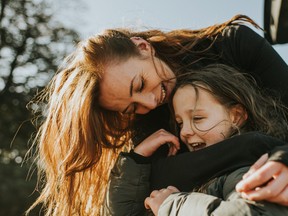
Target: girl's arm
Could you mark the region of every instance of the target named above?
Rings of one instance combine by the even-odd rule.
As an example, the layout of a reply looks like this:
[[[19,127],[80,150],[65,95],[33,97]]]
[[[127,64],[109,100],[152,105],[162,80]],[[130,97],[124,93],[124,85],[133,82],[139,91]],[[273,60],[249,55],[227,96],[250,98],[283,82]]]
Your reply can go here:
[[[180,144],[178,138],[172,134],[162,129],[160,129],[148,137],[140,144],[133,149],[135,150],[128,153],[120,153],[120,154],[110,174],[110,176],[107,191],[103,208],[103,215],[115,215],[119,216],[122,215],[145,215],[148,213],[144,207],[144,199],[149,195],[150,189],[150,171],[151,165],[149,160],[151,155],[161,146],[168,142],[170,145],[168,156],[176,154]]]
[[[143,204],[146,197],[149,195],[150,187],[149,181],[151,164],[137,164],[133,159],[129,157],[127,153],[120,153],[120,154],[111,172],[103,207],[103,215],[115,215],[119,216],[136,215],[145,215],[146,211]]]

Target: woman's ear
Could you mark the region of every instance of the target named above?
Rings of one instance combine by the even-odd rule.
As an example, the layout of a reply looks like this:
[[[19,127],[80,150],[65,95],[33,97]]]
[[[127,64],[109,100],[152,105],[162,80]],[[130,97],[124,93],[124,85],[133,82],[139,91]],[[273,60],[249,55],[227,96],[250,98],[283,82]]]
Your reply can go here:
[[[154,57],[155,52],[153,48],[149,42],[144,39],[140,37],[132,37],[130,38],[131,40],[137,47],[142,56],[150,56],[152,54]]]
[[[236,104],[238,105],[234,105],[230,110],[230,118],[232,123],[239,127],[240,127],[244,124],[248,117],[248,115],[246,109],[240,104]]]

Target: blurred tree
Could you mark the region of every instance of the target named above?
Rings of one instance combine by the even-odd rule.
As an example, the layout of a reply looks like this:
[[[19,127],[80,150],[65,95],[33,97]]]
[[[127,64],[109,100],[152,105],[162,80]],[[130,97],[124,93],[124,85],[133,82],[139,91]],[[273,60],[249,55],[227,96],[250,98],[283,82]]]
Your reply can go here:
[[[22,215],[37,197],[38,193],[33,193],[36,185],[36,173],[27,178],[28,171],[31,164],[27,163],[22,163],[28,148],[28,141],[32,133],[35,129],[30,122],[31,116],[26,108],[26,104],[31,100],[35,93],[45,86],[57,69],[57,67],[61,61],[73,48],[75,44],[79,39],[78,35],[74,30],[65,28],[63,24],[53,19],[53,8],[44,0],[1,0],[0,15],[0,215]],[[32,214],[39,215],[36,209]]]

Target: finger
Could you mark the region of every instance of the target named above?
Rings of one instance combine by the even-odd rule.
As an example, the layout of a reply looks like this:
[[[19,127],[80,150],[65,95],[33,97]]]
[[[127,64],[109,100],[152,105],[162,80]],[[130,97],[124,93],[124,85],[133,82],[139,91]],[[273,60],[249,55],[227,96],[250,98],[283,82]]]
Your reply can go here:
[[[285,172],[281,172],[276,178],[272,180],[265,186],[261,188],[257,188],[257,190],[250,191],[243,194],[244,198],[251,200],[257,201],[260,200],[264,200],[271,199],[278,196],[286,187],[287,185],[287,178],[288,174]]]
[[[169,151],[168,156],[175,155],[176,155],[176,154],[178,150],[175,146],[175,145],[169,143],[168,145],[169,147]]]
[[[267,201],[275,203],[286,206],[288,206],[288,186],[286,186],[282,192],[275,197],[267,199]]]
[[[162,131],[158,133],[158,142],[163,144],[167,143],[171,143],[172,145],[176,146],[177,149],[180,149],[180,145],[179,138],[172,134],[164,130],[162,130]]]
[[[263,155],[252,165],[247,173],[243,175],[243,179],[247,178],[248,177],[257,170],[265,164],[268,159],[268,154],[265,154]]]
[[[144,205],[146,209],[151,209],[150,205],[152,201],[152,198],[151,197],[147,197],[144,201]]]
[[[174,150],[174,145],[172,143],[168,143],[169,150],[168,155],[169,156],[173,155],[174,153],[175,155]]]
[[[174,193],[175,192],[181,192],[178,190],[179,189],[173,186],[169,186],[166,188],[170,190]]]
[[[169,135],[165,136],[161,138],[163,140],[159,142],[162,142],[169,143],[170,146],[176,148],[176,149],[180,149],[180,143],[178,138],[173,135]]]
[[[236,189],[238,192],[242,192],[249,191],[258,187],[269,181],[270,179],[280,171],[281,167],[282,164],[276,162],[270,161],[263,166],[257,170],[248,177],[244,179],[243,179],[236,185]]]
[[[150,193],[150,197],[152,197],[152,198],[156,196],[159,192],[159,190],[154,190]]]

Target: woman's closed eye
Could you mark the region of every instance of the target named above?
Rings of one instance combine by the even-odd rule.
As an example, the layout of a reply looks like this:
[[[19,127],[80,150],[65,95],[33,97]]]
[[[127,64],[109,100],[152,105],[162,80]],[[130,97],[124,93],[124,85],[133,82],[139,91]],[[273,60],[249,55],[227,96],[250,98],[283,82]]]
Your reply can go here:
[[[142,75],[140,84],[139,86],[139,90],[138,88],[137,92],[141,93],[145,86],[145,80],[143,76]]]
[[[130,104],[128,108],[125,112],[125,114],[135,114],[135,113],[137,109],[137,105],[139,105],[135,102],[134,102]],[[141,93],[143,90],[145,86],[145,80],[143,76],[142,76],[138,86],[134,91],[138,92],[136,93]]]

